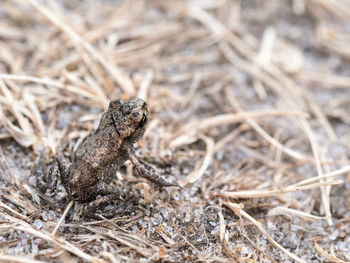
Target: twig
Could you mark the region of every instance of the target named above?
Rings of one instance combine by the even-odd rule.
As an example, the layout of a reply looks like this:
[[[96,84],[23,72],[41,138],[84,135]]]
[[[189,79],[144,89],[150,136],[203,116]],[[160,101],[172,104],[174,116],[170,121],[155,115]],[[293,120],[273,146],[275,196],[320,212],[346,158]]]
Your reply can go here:
[[[247,219],[255,225],[262,233],[273,245],[292,258],[298,262],[305,263],[307,262],[303,260],[283,247],[272,238],[265,230],[258,221],[257,221],[251,216],[244,211],[241,206],[238,205],[230,202],[227,202],[223,201],[222,204],[226,206],[239,216],[239,217],[242,216]]]
[[[69,204],[67,206],[59,221],[54,229],[51,234],[54,236],[58,235],[57,234],[57,232],[60,226],[63,222],[67,214],[73,205],[74,204],[74,200],[71,200]]]

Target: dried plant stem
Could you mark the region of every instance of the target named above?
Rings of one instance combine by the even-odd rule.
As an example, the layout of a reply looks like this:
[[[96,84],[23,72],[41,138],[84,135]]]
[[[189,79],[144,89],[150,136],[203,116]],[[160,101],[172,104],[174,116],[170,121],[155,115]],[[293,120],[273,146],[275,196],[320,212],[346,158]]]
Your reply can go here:
[[[43,263],[47,261],[43,261],[31,259],[30,258],[16,255],[0,255],[0,261],[3,262],[15,262],[32,263]]]
[[[323,217],[312,215],[308,213],[300,211],[295,209],[284,207],[279,206],[272,209],[268,212],[268,216],[284,215],[288,215],[292,217],[297,216],[302,218],[306,220],[317,221],[326,219],[326,217]]]
[[[106,261],[99,259],[88,254],[84,252],[64,239],[57,238],[53,236],[49,233],[45,231],[35,229],[34,227],[27,223],[21,220],[15,218],[8,215],[1,215],[3,216],[9,220],[10,221],[19,224],[19,226],[14,227],[14,229],[28,233],[47,241],[60,247],[63,249],[68,251],[85,260],[89,262],[100,263],[105,263]]]
[[[283,247],[272,238],[265,230],[258,221],[257,221],[243,210],[242,207],[237,204],[232,203],[223,201],[222,204],[227,207],[235,213],[240,217],[242,216],[247,219],[255,225],[270,242],[276,247],[292,258],[298,262],[305,263],[307,262],[303,260]]]
[[[193,183],[195,182],[202,177],[204,173],[207,169],[212,159],[212,158],[214,151],[214,140],[211,138],[201,135],[198,137],[203,140],[206,144],[206,153],[203,161],[200,167],[192,172],[181,182],[180,186],[183,187],[189,183]]]
[[[295,187],[304,185],[308,184],[313,183],[320,180],[327,179],[340,175],[347,173],[350,173],[350,165],[342,168],[325,174],[307,179],[303,180],[298,183],[292,185],[289,187]]]
[[[217,196],[223,197],[238,198],[259,198],[263,197],[276,196],[284,194],[291,192],[294,192],[303,190],[307,190],[320,187],[321,186],[342,184],[344,182],[341,180],[333,180],[335,181],[330,181],[322,182],[311,184],[300,186],[287,187],[282,189],[270,190],[258,190],[236,191],[226,191],[222,193],[215,193],[212,195]]]
[[[57,232],[59,228],[63,222],[67,214],[71,208],[73,206],[74,202],[72,199],[69,204],[67,206],[59,221],[54,229],[51,234],[54,236],[58,235],[57,234]]]
[[[314,245],[317,251],[329,261],[331,262],[340,263],[349,263],[350,261],[345,261],[338,258],[333,255],[329,254],[323,249],[320,246],[317,242],[318,241],[314,241]]]
[[[81,37],[69,26],[58,19],[54,14],[34,0],[26,0],[28,4],[29,4],[43,15],[52,23],[68,35],[72,40],[78,50],[81,46],[95,59],[107,70],[114,79],[126,93],[131,94],[131,95],[135,93],[135,89],[131,81],[127,75],[123,73],[116,65],[113,65],[96,50],[91,44],[87,42]]]

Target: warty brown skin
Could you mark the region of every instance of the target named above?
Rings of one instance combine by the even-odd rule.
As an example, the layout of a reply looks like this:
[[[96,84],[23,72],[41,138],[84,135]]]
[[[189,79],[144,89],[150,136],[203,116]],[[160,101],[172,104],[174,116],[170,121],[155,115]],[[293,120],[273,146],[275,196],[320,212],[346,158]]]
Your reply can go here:
[[[110,102],[108,110],[103,115],[96,131],[91,134],[82,142],[74,153],[71,165],[68,160],[61,156],[57,157],[56,160],[61,177],[66,190],[72,199],[84,203],[91,202],[85,206],[83,210],[83,214],[88,217],[94,217],[95,209],[104,207],[119,197],[119,190],[115,187],[109,185],[115,176],[116,173],[124,162],[129,159],[133,164],[139,175],[155,183],[160,186],[178,186],[177,184],[168,182],[163,179],[156,174],[150,172],[143,164],[139,162],[134,153],[133,144],[142,137],[145,131],[148,120],[148,112],[146,103],[142,100],[138,98],[127,100],[118,99]]]

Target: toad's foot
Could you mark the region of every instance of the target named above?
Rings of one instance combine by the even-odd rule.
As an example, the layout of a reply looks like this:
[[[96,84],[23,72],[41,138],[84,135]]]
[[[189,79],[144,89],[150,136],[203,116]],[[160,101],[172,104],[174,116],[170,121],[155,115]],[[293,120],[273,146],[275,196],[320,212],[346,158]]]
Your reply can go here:
[[[116,217],[119,217],[125,215],[130,215],[130,214],[134,209],[135,204],[138,197],[133,197],[129,199],[124,201],[123,201],[111,211],[94,214],[94,218],[99,219],[104,218],[102,217],[109,219]]]
[[[91,193],[92,193],[97,196],[101,196],[95,200],[84,206],[83,211],[83,215],[88,218],[99,218],[99,217],[95,215],[95,210],[99,208],[102,209],[108,205],[109,204],[115,201],[120,197],[120,193],[118,189],[103,182],[101,182],[91,188]]]
[[[138,161],[134,154],[130,154],[129,157],[130,160],[133,164],[139,175],[144,178],[158,185],[158,186],[165,187],[173,186],[177,187],[182,188],[181,186],[175,183],[172,183],[165,180],[158,175],[149,171],[143,164]]]

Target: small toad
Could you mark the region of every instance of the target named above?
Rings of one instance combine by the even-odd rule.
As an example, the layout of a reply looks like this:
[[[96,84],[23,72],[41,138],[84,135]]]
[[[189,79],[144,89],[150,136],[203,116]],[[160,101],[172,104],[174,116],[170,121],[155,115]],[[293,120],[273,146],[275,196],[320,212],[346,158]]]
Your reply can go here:
[[[116,172],[123,164],[126,160],[130,160],[139,175],[156,184],[163,187],[174,186],[180,187],[175,183],[171,183],[166,181],[140,163],[135,155],[133,144],[141,138],[145,131],[148,120],[148,112],[146,103],[141,99],[136,98],[127,100],[119,99],[110,102],[108,110],[103,114],[98,127],[96,131],[90,134],[78,147],[73,155],[71,163],[62,156],[55,158],[61,178],[67,192],[72,199],[82,203],[87,203],[83,209],[83,215],[87,217],[94,217],[96,208],[103,208],[120,196],[120,192],[116,187],[109,185],[115,176]]]

